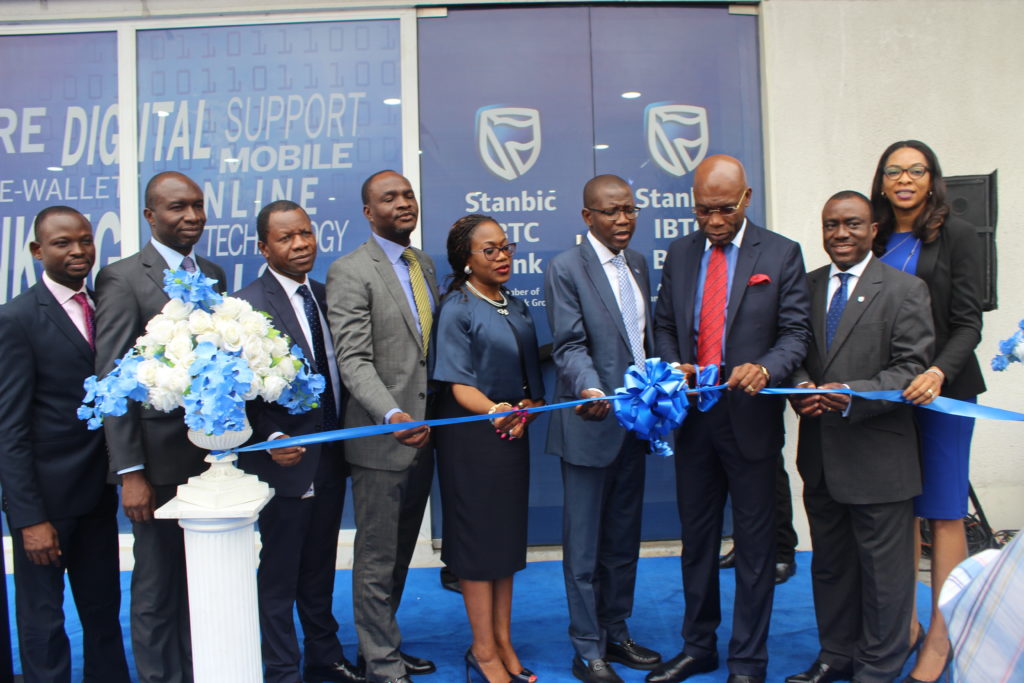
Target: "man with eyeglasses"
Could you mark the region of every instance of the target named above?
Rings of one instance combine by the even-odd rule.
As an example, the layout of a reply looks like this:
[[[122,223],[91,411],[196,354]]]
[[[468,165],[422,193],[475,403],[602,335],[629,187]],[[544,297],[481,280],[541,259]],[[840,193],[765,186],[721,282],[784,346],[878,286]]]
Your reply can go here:
[[[647,442],[624,430],[610,414],[610,402],[597,401],[552,414],[546,450],[561,457],[564,497],[563,520],[563,567],[570,617],[569,635],[576,652],[572,665],[573,676],[589,683],[620,683],[621,679],[607,662],[616,662],[635,669],[652,669],[662,660],[659,654],[632,641],[626,622],[632,611],[639,548]],[[553,336],[552,354],[557,370],[556,402],[605,396],[622,383],[625,370],[653,353],[648,266],[643,255],[627,248],[636,228],[637,209],[629,184],[615,175],[598,175],[584,187],[582,217],[590,230],[579,245],[551,259],[545,282],[547,312]]]
[[[669,248],[654,317],[657,353],[666,361],[673,362],[690,377],[702,367],[717,366],[729,389],[708,412],[691,411],[676,436],[676,486],[683,541],[682,567],[685,607],[682,635],[686,644],[680,653],[647,676],[649,683],[674,683],[718,667],[716,630],[721,620],[718,556],[726,494],[731,494],[736,550],[736,594],[728,659],[729,683],[757,683],[765,681],[768,630],[774,590],[775,520],[775,470],[784,439],[783,419],[784,399],[757,395],[763,387],[784,384],[805,356],[810,338],[809,301],[801,250],[798,243],[750,223],[744,215],[752,194],[741,162],[721,154],[704,160],[694,173],[694,211],[700,230],[675,241]]]

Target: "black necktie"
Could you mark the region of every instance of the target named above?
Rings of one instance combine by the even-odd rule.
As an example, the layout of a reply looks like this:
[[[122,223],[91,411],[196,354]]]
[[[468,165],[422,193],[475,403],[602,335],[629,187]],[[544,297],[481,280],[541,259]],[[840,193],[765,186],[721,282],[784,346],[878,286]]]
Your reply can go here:
[[[329,429],[334,429],[338,427],[338,413],[333,390],[329,361],[327,357],[326,348],[320,319],[319,310],[308,287],[304,284],[297,289],[302,298],[304,311],[309,327],[317,372],[325,378],[326,386],[321,398],[324,417],[324,428]]]

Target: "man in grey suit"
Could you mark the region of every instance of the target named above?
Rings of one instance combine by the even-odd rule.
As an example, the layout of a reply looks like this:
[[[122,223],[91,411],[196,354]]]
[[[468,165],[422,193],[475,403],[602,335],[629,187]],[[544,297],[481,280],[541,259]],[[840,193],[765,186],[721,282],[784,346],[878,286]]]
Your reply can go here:
[[[177,486],[205,469],[205,452],[188,441],[182,409],[166,413],[131,403],[125,416],[106,418],[105,425],[111,471],[121,478],[123,509],[133,524],[135,565],[131,585],[131,637],[140,683],[177,683],[192,680],[191,645],[183,534],[176,520],[154,520],[153,511],[175,496]],[[103,377],[144,332],[146,325],[170,299],[163,290],[164,269],[199,270],[218,281],[216,288],[223,293],[225,274],[220,267],[192,252],[202,235],[206,221],[203,192],[191,179],[175,171],[155,175],[146,186],[144,215],[151,228],[152,240],[139,252],[101,269],[96,279],[96,371]]]
[[[797,464],[804,483],[804,498],[814,551],[811,572],[821,651],[809,670],[786,678],[787,683],[822,683],[851,679],[864,683],[891,682],[898,676],[907,655],[915,582],[912,498],[921,491],[917,435],[910,404],[855,399],[843,394],[798,394],[790,401],[801,416]],[[847,387],[857,391],[902,390],[929,364],[935,340],[928,290],[923,281],[884,264],[870,253],[876,230],[869,200],[857,192],[845,191],[835,194],[825,205],[822,216],[824,247],[833,262],[808,274],[813,338],[803,365],[792,378],[797,387],[829,389]]]
[[[554,411],[549,429],[548,451],[561,457],[564,496],[563,519],[564,576],[570,615],[570,637],[576,652],[571,668],[575,678],[592,683],[620,683],[621,679],[606,661],[618,662],[636,669],[654,669],[661,655],[632,641],[626,622],[632,611],[639,549],[647,443],[621,427],[610,413],[608,401],[579,405],[575,412]],[[578,246],[553,258],[545,278],[546,306],[553,337],[552,353],[557,372],[556,402],[604,396],[622,384],[624,373],[631,364],[640,363],[653,351],[648,268],[643,255],[627,248],[636,227],[637,208],[629,184],[615,175],[599,175],[584,186],[582,217],[590,230]]]
[[[433,261],[423,251],[410,247],[410,237],[418,221],[418,203],[409,181],[394,171],[381,171],[369,177],[362,186],[363,211],[373,233],[368,241],[330,266],[327,281],[328,319],[333,338],[341,378],[350,395],[344,416],[345,428],[420,420],[428,414],[428,372],[427,363],[434,309],[439,298]],[[353,567],[353,597],[354,619],[369,683],[408,681],[408,676],[434,672],[434,663],[401,652],[401,636],[396,617],[433,477],[433,455],[429,428],[418,427],[380,436],[351,440],[344,451],[350,465],[356,526]]]

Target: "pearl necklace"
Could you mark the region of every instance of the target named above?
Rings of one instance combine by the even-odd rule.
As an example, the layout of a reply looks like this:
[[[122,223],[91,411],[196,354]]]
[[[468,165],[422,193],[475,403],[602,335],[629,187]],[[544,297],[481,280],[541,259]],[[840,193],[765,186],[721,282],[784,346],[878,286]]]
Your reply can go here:
[[[500,315],[506,316],[510,315],[507,309],[509,302],[503,292],[501,294],[501,301],[499,302],[492,299],[486,296],[478,290],[467,280],[466,285],[469,290],[478,297],[489,304],[495,307]]]

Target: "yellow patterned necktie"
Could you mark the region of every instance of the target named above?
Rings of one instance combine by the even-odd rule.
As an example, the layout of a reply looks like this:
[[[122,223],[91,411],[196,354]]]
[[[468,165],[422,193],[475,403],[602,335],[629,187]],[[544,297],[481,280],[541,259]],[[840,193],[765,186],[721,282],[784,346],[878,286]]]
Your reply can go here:
[[[421,332],[421,344],[424,358],[427,354],[433,318],[430,299],[425,278],[419,260],[413,248],[406,248],[402,255],[409,267],[410,282],[419,319]]]

